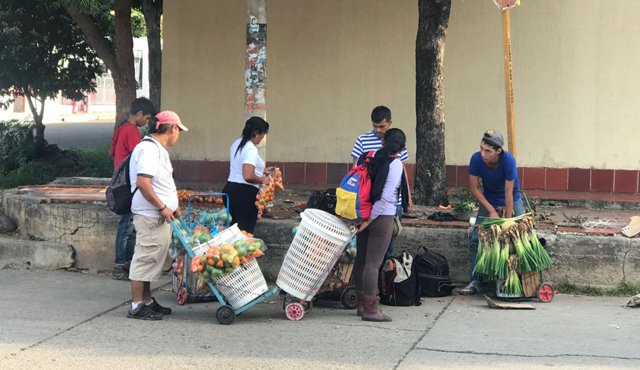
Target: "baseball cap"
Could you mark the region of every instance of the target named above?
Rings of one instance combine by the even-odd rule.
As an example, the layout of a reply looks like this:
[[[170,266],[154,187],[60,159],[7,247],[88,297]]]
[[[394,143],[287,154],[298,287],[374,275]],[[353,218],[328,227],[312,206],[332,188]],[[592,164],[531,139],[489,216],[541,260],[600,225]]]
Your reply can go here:
[[[156,128],[163,124],[170,125],[177,125],[181,131],[188,131],[188,128],[182,124],[179,117],[175,112],[171,111],[162,111],[155,116],[156,120],[157,120],[156,124]]]
[[[497,130],[493,129],[488,129],[488,130],[484,132],[482,140],[483,140],[487,143],[498,146],[499,147],[503,147],[504,145],[504,138],[502,134]]]

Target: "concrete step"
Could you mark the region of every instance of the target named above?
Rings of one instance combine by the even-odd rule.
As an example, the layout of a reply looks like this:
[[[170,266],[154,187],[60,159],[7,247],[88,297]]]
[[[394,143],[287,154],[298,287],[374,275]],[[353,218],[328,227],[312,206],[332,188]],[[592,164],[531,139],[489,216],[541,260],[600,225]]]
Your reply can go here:
[[[8,247],[0,246],[2,255],[14,256],[11,263],[23,264],[27,261],[54,268],[72,266],[94,272],[111,271],[114,259],[114,247],[118,216],[109,211],[103,203],[77,202],[57,203],[35,193],[31,194],[12,190],[4,192],[3,202],[5,213],[17,224],[22,237],[51,241],[52,255],[56,255],[62,245],[72,249],[63,249],[65,258],[41,259],[47,244],[25,240],[19,255],[16,246]],[[547,247],[555,265],[545,274],[545,278],[553,282],[567,281],[575,284],[608,287],[614,287],[623,281],[640,284],[640,238],[627,238],[620,235],[618,231],[607,231],[608,235],[588,234],[577,228],[568,231],[554,226],[547,230],[539,230],[539,235],[547,239]],[[415,254],[424,246],[442,253],[449,259],[452,278],[460,283],[468,280],[467,272],[469,267],[468,236],[469,230],[464,223],[457,226],[440,225],[434,222],[430,225],[412,225],[408,219],[404,230],[397,242],[395,254],[405,251]],[[257,224],[256,235],[264,239],[270,249],[259,262],[269,280],[275,280],[292,239],[291,229],[300,222],[297,214],[291,210],[290,215],[278,220],[266,218]],[[306,197],[299,194],[296,201],[289,201],[293,205],[305,201]],[[294,194],[284,193],[280,199],[293,198]],[[618,218],[622,221],[628,218],[621,214]],[[562,208],[555,211],[561,216]]]
[[[553,261],[553,267],[544,273],[544,280],[555,283],[568,282],[579,285],[597,286],[604,288],[613,288],[623,281],[640,285],[640,238],[628,238],[618,235],[601,235],[545,231],[539,230],[538,236],[546,239],[547,249]],[[469,280],[468,272],[470,261],[468,246],[469,229],[445,227],[405,226],[396,243],[394,255],[399,255],[403,250],[415,255],[424,247],[443,254],[448,260],[452,279],[461,284]],[[290,220],[263,220],[257,224],[255,234],[266,242],[269,251],[258,260],[267,279],[275,280],[287,250],[293,238],[290,230],[300,221]]]
[[[32,267],[54,269],[71,267],[74,263],[74,256],[75,252],[72,245],[52,242],[27,240],[4,237],[0,237],[0,269],[9,268],[17,268]]]

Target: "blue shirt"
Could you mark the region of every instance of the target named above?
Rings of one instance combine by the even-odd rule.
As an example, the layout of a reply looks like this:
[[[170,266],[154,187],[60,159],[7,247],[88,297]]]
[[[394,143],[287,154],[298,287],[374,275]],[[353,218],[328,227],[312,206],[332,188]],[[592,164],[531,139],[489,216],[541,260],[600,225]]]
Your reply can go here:
[[[496,168],[492,169],[487,166],[482,159],[480,152],[474,153],[471,158],[468,170],[469,174],[481,178],[482,182],[483,194],[490,204],[495,207],[505,207],[505,181],[514,181],[514,202],[521,199],[520,186],[515,158],[510,153],[505,151],[503,155],[501,155]]]

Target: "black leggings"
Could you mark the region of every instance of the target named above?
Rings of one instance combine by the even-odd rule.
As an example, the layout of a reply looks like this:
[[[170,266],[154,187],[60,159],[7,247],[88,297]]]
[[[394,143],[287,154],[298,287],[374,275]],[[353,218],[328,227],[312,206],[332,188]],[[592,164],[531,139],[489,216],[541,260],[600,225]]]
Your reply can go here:
[[[232,219],[232,223],[237,223],[239,228],[253,234],[257,221],[257,215],[258,211],[255,205],[256,197],[259,188],[251,185],[232,182],[226,182],[222,192],[227,194],[229,198],[229,209]]]
[[[393,228],[393,216],[378,216],[365,230],[357,234],[357,253],[353,272],[354,276],[354,282],[356,290],[368,295],[377,295],[378,280],[379,268],[383,261],[392,236]]]

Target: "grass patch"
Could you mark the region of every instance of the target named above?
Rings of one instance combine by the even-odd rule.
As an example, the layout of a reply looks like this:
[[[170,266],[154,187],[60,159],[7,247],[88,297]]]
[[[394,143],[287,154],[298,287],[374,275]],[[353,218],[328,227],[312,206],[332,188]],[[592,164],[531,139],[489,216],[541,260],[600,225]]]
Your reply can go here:
[[[78,165],[72,168],[62,169],[50,164],[45,163],[35,160],[27,163],[9,172],[5,175],[0,175],[0,189],[9,189],[24,185],[40,185],[49,183],[58,177],[102,177],[111,178],[113,171],[113,160],[109,155],[109,146],[104,146],[87,149],[76,149],[70,150],[80,158]]]
[[[23,185],[39,185],[49,183],[55,179],[57,171],[55,167],[44,163],[33,161],[35,162],[30,162],[4,175],[0,175],[0,189],[8,189],[17,187]]]
[[[558,284],[554,284],[554,288],[557,293],[592,296],[603,296],[626,297],[640,294],[640,285],[623,282],[614,288],[608,289],[590,286],[581,286],[567,282],[563,282]]]
[[[109,155],[109,145],[105,145],[100,147],[85,149],[87,148],[78,148],[70,150],[86,161],[87,165],[86,167],[79,170],[78,173],[71,176],[100,177],[106,177],[110,178],[112,176],[114,168],[113,167],[114,163],[112,158]]]

